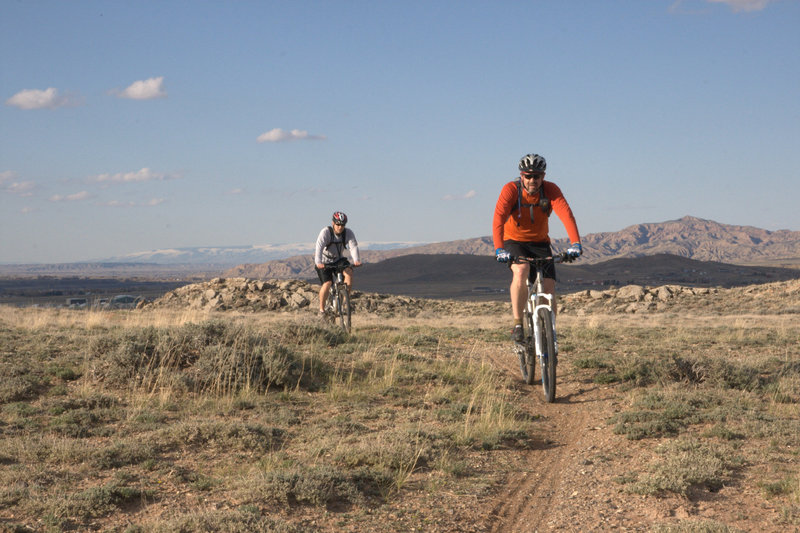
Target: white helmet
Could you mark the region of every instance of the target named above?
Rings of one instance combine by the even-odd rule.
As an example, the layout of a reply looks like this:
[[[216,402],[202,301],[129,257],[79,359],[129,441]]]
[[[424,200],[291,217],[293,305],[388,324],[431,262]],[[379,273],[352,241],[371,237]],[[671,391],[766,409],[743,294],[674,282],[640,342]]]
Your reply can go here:
[[[544,172],[546,169],[546,162],[545,158],[537,154],[528,154],[522,158],[519,163],[519,170],[523,172]]]

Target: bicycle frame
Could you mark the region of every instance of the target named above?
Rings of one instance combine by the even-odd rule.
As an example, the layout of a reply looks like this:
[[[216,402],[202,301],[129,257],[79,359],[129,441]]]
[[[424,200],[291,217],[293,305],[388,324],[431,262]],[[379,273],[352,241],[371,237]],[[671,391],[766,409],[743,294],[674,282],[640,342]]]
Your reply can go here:
[[[344,331],[349,333],[351,329],[351,306],[349,290],[345,282],[343,271],[352,266],[347,260],[339,264],[328,266],[333,272],[333,277],[331,285],[331,290],[326,305],[333,313],[335,321],[338,317],[341,326]]]
[[[515,349],[520,360],[520,367],[524,380],[529,384],[534,383],[535,368],[537,360],[541,369],[541,379],[546,400],[552,403],[555,399],[557,354],[555,323],[555,315],[553,310],[554,296],[543,292],[543,269],[546,263],[551,260],[555,263],[568,262],[574,259],[566,254],[560,254],[552,257],[540,258],[517,257],[513,260],[518,263],[529,263],[531,267],[536,269],[536,274],[534,282],[530,282],[530,275],[526,280],[528,295],[525,306],[523,320],[523,326],[527,331],[522,344],[516,344]]]

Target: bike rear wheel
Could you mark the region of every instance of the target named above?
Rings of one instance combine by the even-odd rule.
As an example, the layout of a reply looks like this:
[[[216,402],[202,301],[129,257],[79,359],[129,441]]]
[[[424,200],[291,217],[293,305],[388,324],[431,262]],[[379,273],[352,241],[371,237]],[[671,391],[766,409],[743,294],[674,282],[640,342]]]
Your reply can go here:
[[[523,343],[515,345],[515,349],[518,355],[522,377],[526,384],[532,384],[535,380],[535,372],[536,362],[533,332],[533,323],[531,315],[525,310],[523,318],[523,326],[524,336]]]
[[[557,356],[555,350],[554,333],[552,315],[550,311],[546,309],[540,309],[537,316],[541,338],[542,354],[540,358],[540,362],[542,375],[542,384],[546,402],[551,403],[555,401],[556,391],[556,378]]]

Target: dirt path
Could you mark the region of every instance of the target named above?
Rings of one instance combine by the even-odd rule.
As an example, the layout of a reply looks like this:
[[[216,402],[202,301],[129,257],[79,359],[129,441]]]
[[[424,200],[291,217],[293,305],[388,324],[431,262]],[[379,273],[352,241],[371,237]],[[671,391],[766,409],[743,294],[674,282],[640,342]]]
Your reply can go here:
[[[632,441],[614,432],[609,420],[617,412],[625,408],[626,394],[615,386],[594,384],[590,372],[572,366],[569,354],[563,354],[559,362],[557,400],[551,405],[544,401],[541,385],[529,386],[522,382],[517,360],[510,350],[506,353],[485,353],[488,359],[514,379],[527,414],[536,419],[532,433],[534,444],[530,449],[509,454],[505,461],[510,468],[496,496],[485,504],[481,512],[484,519],[482,531],[497,533],[652,531],[655,525],[709,521],[734,525],[739,531],[800,532],[800,528],[782,521],[780,507],[759,493],[757,480],[744,477],[758,475],[758,465],[751,465],[757,474],[739,472],[738,477],[718,491],[697,490],[688,498],[672,494],[648,497],[627,491],[623,479],[646,472],[658,455],[658,442],[653,440]]]
[[[494,533],[506,533],[548,531],[580,531],[603,530],[623,525],[626,520],[611,520],[616,513],[606,513],[595,507],[604,502],[606,510],[613,510],[613,505],[587,473],[613,439],[604,422],[613,410],[616,394],[609,388],[601,388],[581,377],[564,356],[559,365],[559,376],[556,402],[550,405],[544,401],[541,385],[527,385],[521,380],[517,362],[511,353],[487,356],[499,367],[507,371],[518,380],[518,387],[528,414],[539,419],[541,426],[536,429],[536,443],[533,448],[519,455],[516,471],[509,475],[505,486],[494,501],[489,504],[487,529]]]

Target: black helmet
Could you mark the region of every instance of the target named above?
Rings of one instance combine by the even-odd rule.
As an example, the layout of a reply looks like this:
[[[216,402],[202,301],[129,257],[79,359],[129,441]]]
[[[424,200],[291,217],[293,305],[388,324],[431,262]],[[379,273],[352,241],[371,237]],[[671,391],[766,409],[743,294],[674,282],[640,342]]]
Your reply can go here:
[[[519,163],[519,170],[523,172],[545,172],[546,168],[546,162],[545,158],[537,154],[528,154],[522,158]]]
[[[333,222],[337,224],[346,225],[348,219],[346,214],[342,212],[338,211],[336,211],[335,213],[334,211],[332,218]]]

